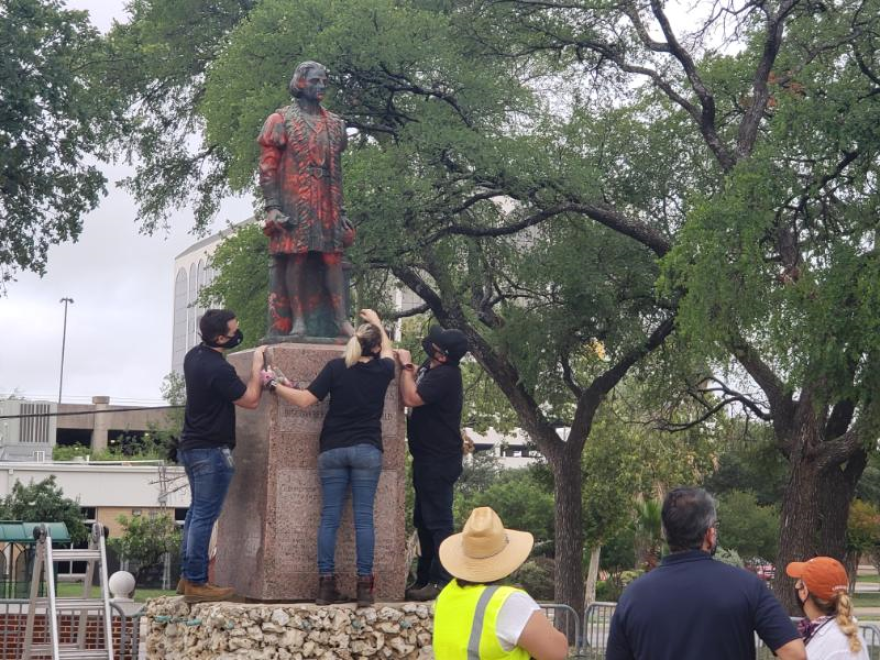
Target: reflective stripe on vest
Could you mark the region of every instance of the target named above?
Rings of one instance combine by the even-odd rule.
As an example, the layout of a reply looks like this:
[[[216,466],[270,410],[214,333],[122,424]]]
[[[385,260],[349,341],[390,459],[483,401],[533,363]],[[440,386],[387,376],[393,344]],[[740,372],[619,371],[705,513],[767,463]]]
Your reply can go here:
[[[509,596],[518,590],[511,587],[476,585],[461,587],[454,579],[443,590],[436,601],[434,622],[433,649],[436,660],[528,660],[529,654],[518,646],[509,652],[505,651],[498,640],[496,632],[497,616],[502,606]]]
[[[474,615],[468,646],[468,660],[480,660],[480,643],[484,626],[484,619],[487,608],[492,597],[498,589],[498,585],[485,588],[479,599]]]

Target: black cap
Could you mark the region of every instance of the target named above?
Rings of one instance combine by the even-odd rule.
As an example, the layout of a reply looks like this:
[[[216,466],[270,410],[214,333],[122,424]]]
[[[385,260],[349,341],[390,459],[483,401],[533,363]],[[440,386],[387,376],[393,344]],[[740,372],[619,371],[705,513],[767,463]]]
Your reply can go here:
[[[461,359],[469,350],[469,344],[467,338],[463,332],[457,329],[445,329],[436,325],[430,328],[428,335],[428,339],[445,353],[450,364],[458,364]]]

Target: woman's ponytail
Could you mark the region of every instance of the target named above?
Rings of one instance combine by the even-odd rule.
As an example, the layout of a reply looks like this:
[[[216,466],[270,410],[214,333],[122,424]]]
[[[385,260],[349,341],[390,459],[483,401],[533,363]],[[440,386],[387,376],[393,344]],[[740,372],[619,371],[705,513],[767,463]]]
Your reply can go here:
[[[347,367],[351,367],[359,361],[363,355],[361,341],[357,334],[356,334],[350,338],[346,346],[344,353],[344,360]]]
[[[357,363],[364,355],[373,355],[376,348],[381,346],[381,331],[376,326],[366,323],[359,326],[356,330],[354,335],[349,339],[344,352],[344,358],[346,367],[350,367]]]
[[[853,654],[857,654],[861,651],[862,645],[858,633],[858,627],[856,622],[853,618],[853,609],[852,602],[849,596],[846,592],[839,592],[835,599],[835,615],[836,621],[841,631],[848,637],[850,649]]]

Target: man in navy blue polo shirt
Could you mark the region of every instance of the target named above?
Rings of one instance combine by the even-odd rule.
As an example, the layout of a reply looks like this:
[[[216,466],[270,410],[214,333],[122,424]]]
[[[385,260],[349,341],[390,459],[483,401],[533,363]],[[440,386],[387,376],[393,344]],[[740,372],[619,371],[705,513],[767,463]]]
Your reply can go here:
[[[806,652],[799,635],[783,608],[759,578],[745,570],[714,561],[712,557],[717,546],[717,520],[714,500],[706,491],[696,488],[680,488],[670,492],[664,500],[662,511],[663,528],[670,551],[659,567],[634,581],[624,592],[613,615],[605,660],[752,660],[756,659],[755,634],[782,660],[806,660]]]

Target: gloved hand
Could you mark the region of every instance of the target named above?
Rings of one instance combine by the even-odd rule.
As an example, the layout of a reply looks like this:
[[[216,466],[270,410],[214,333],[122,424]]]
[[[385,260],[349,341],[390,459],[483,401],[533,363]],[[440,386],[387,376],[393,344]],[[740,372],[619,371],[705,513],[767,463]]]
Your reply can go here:
[[[277,385],[281,384],[288,387],[292,387],[291,383],[282,373],[276,373],[272,368],[261,370],[260,375],[262,387],[270,391],[274,391]]]

